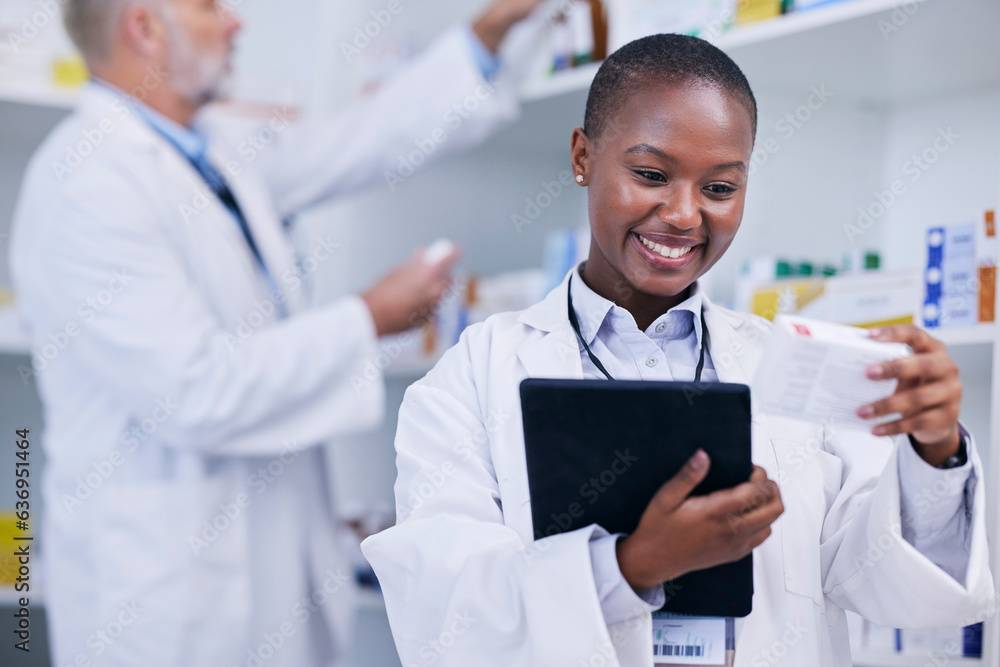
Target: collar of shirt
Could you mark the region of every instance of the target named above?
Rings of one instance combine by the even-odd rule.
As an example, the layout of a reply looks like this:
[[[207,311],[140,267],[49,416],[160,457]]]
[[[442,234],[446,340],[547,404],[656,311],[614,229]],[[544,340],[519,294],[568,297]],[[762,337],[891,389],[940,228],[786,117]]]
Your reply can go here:
[[[149,126],[173,144],[191,161],[198,162],[204,158],[207,150],[208,141],[204,134],[192,128],[185,127],[168,118],[140,101],[133,98],[135,111],[142,117]],[[95,82],[112,90],[116,95],[128,95],[115,86],[94,76]]]
[[[607,321],[613,330],[621,332],[626,328],[638,329],[634,319],[627,310],[594,292],[584,281],[581,275],[581,270],[585,263],[581,263],[574,271],[574,278],[570,285],[573,304],[579,321],[581,336],[588,346],[592,346],[603,324]],[[690,335],[693,327],[699,349],[702,344],[702,327],[701,323],[703,296],[697,280],[690,288],[688,298],[656,319],[645,332],[650,339],[682,339]]]

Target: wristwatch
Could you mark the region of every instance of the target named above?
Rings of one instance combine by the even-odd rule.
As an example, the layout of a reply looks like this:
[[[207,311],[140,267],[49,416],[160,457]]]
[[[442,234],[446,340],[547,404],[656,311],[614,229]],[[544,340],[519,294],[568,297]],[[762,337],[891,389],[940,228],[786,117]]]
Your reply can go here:
[[[965,465],[968,460],[966,444],[964,435],[960,434],[960,445],[959,450],[956,454],[951,456],[938,466],[939,469],[948,469],[957,468]]]

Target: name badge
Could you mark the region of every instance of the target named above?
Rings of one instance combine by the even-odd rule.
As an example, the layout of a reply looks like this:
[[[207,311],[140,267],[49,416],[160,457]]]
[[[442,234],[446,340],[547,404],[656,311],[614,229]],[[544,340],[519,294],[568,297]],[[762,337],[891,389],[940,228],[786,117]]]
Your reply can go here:
[[[664,612],[655,612],[653,616],[653,662],[657,665],[680,665],[706,667],[730,666],[734,665],[735,647],[735,620],[731,618],[689,616]]]

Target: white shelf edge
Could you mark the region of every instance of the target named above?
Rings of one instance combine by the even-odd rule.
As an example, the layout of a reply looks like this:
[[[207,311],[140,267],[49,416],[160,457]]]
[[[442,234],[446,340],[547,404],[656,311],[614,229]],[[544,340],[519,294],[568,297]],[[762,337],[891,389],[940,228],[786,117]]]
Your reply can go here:
[[[856,651],[852,660],[854,667],[925,667],[936,663],[931,661],[929,656],[925,654],[899,654],[887,652],[871,651]],[[971,658],[947,656],[942,664],[946,664],[950,667],[969,666],[984,667],[985,663],[979,658]]]
[[[725,51],[736,51],[749,46],[838,24],[843,22],[892,10],[912,2],[914,0],[851,0],[810,10],[803,10],[737,27],[711,41]],[[527,103],[587,90],[601,63],[590,63],[543,78],[537,78],[522,83],[518,93],[521,101]],[[59,109],[72,109],[77,99],[79,90],[61,89],[51,85],[24,87],[0,82],[0,102],[10,102]]]
[[[0,84],[0,102],[23,104],[55,109],[71,110],[75,105],[79,94],[78,89],[62,89],[51,86],[20,87],[5,82]]]
[[[21,597],[28,597],[32,608],[46,605],[42,587],[33,583],[31,592],[16,592],[12,586],[0,586],[0,606],[17,606]],[[384,599],[380,591],[367,587],[360,587],[357,592],[356,605],[357,609],[384,611],[385,607]]]
[[[524,103],[547,99],[574,92],[586,90],[590,85],[600,67],[600,63],[590,63],[554,74],[548,77],[526,81],[520,88],[519,93],[520,100]]]
[[[19,317],[14,306],[10,304],[0,305],[0,354],[19,355],[29,355],[31,351],[30,339],[20,323]]]
[[[825,6],[810,10],[802,10],[737,27],[711,41],[719,48],[725,51],[733,50],[763,42],[822,28],[858,18],[869,16],[905,5],[913,0],[850,0],[845,2]]]
[[[913,0],[850,0],[845,2],[808,10],[802,10],[736,27],[714,39],[708,40],[724,51],[731,52],[758,44],[827,27],[851,20],[892,10],[913,2]],[[601,63],[590,63],[585,65],[547,77],[525,82],[519,92],[522,103],[533,102],[588,89]]]
[[[936,329],[927,330],[931,335],[949,346],[956,346],[986,344],[992,344],[996,341],[998,330],[996,324],[981,324],[969,327]]]

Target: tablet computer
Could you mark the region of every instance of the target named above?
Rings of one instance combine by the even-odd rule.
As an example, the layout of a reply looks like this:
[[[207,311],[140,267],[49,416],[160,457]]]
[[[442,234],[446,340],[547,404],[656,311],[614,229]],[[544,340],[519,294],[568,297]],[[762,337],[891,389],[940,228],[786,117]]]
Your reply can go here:
[[[599,380],[526,379],[520,385],[526,460],[535,539],[598,524],[611,533],[632,533],[654,493],[680,469],[699,447],[712,457],[709,474],[693,493],[704,494],[745,483],[752,475],[750,389],[740,384]],[[745,616],[750,613],[753,589],[752,554],[741,560],[686,574],[665,584],[667,599],[662,611],[703,616]]]

